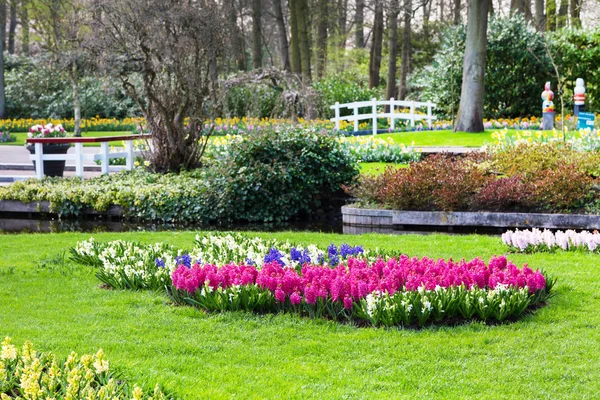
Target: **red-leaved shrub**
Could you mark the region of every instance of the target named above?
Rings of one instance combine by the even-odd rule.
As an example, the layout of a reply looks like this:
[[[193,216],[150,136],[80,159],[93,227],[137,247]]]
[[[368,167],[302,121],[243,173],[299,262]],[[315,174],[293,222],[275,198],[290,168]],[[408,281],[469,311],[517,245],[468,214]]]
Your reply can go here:
[[[386,170],[383,176],[385,184],[378,194],[378,198],[386,205],[398,209],[423,210],[442,210],[447,211],[468,209],[474,194],[484,186],[490,178],[470,157],[457,158],[446,155],[433,155],[420,162],[411,164],[408,168],[395,170],[391,169]]]
[[[527,181],[526,183],[521,175],[510,177],[505,177],[489,180],[474,197],[473,208],[477,210],[496,211],[526,211],[532,204],[532,187]]]

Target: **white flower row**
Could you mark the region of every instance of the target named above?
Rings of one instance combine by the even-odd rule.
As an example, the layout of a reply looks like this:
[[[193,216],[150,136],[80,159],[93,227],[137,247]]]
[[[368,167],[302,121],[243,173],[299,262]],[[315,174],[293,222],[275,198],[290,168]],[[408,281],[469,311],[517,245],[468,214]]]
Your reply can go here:
[[[600,250],[600,233],[597,231],[591,232],[587,231],[577,232],[573,230],[562,231],[558,231],[554,233],[547,229],[543,230],[535,228],[529,230],[522,230],[508,231],[502,235],[503,243],[522,252],[527,251],[550,250],[570,250],[581,249],[592,252],[596,252]]]

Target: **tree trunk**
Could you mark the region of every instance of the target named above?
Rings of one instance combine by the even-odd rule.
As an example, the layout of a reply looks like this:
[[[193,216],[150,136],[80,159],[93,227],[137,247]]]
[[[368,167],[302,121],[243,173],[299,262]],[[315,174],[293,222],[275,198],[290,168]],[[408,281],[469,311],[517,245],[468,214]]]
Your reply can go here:
[[[81,136],[81,104],[79,90],[79,80],[77,66],[75,61],[72,66],[70,77],[71,77],[73,94],[74,120],[74,136],[78,137]]]
[[[431,9],[433,2],[432,0],[427,0],[423,5],[423,32],[425,41],[428,43],[430,42],[429,28],[431,12]]]
[[[340,37],[339,46],[340,50],[344,50],[346,46],[346,32],[347,14],[347,10],[348,0],[338,0],[337,9],[338,7],[338,28]]]
[[[383,19],[383,0],[375,0],[375,9],[373,29],[373,35],[372,44],[370,52],[369,73],[369,88],[373,88],[379,86],[380,76],[380,72],[382,53],[383,29],[384,20]]]
[[[21,16],[22,38],[22,52],[24,56],[29,56],[29,40],[30,42],[29,31],[30,27],[29,26],[28,4],[28,0],[21,0]]]
[[[253,30],[252,28],[253,36],[253,50],[252,54],[253,68],[256,69],[262,68],[262,38],[261,15],[261,0],[252,0],[252,14]]]
[[[511,13],[515,12],[524,13],[525,8],[525,4],[524,0],[511,0],[511,6],[510,4],[511,12]]]
[[[461,0],[454,0],[453,19],[453,24],[458,26],[461,22]]]
[[[571,26],[575,28],[580,28],[582,27],[580,15],[581,11],[582,0],[571,0],[570,6]]]
[[[535,0],[535,25],[537,30],[539,31],[543,31],[544,29],[545,22],[544,13],[544,0]]]
[[[464,60],[461,96],[458,119],[453,131],[480,132],[484,132],[483,117],[484,83],[486,60],[487,34],[488,13],[490,0],[469,0],[469,5],[465,53]]]
[[[560,5],[558,13],[557,21],[556,23],[557,29],[563,28],[563,27],[567,26],[568,20],[567,22],[568,6],[568,0],[560,0]]]
[[[356,0],[356,9],[354,21],[355,23],[355,39],[357,48],[365,48],[364,35],[364,0]]]
[[[317,78],[323,78],[326,74],[327,50],[328,26],[328,0],[319,0],[318,5],[318,15],[317,38],[317,48],[316,71]]]
[[[489,15],[490,17],[494,15],[495,9],[494,11],[493,0],[490,0]]]
[[[283,12],[281,2],[281,0],[273,0],[276,21],[278,29],[279,37],[280,55],[281,53],[282,66],[285,71],[291,71],[290,59],[289,58],[288,45],[287,34]]]
[[[6,16],[7,7],[5,1],[0,1],[0,119],[4,119],[6,116],[5,108],[6,106],[5,89],[4,68],[5,64],[4,59],[5,42],[6,30],[6,22],[7,14]]]
[[[390,7],[388,16],[389,20],[388,45],[389,52],[388,65],[388,70],[386,92],[386,100],[396,96],[396,80],[397,64],[398,32],[399,0],[390,0]]]
[[[546,12],[545,23],[546,31],[554,31],[556,28],[556,0],[546,0]]]
[[[302,0],[289,0],[290,14],[291,45],[291,64],[292,72],[296,74],[302,74],[302,68],[300,52],[299,39],[297,12],[298,7],[296,3],[300,2]]]
[[[412,8],[412,0],[404,0],[404,5],[403,9],[404,17],[403,38],[402,49],[402,61],[399,94],[398,98],[403,101],[408,94],[407,79],[411,71],[412,55],[411,32]]]
[[[439,3],[440,6],[439,11],[440,11],[439,16],[439,21],[444,21],[444,6],[445,0],[440,0]]]
[[[295,14],[297,25],[298,46],[300,58],[302,77],[303,81],[309,85],[312,79],[311,74],[311,56],[309,32],[308,19],[309,8],[307,0],[295,0]]]
[[[8,37],[8,50],[9,54],[14,54],[15,50],[15,37],[17,22],[17,0],[10,0],[10,19]]]

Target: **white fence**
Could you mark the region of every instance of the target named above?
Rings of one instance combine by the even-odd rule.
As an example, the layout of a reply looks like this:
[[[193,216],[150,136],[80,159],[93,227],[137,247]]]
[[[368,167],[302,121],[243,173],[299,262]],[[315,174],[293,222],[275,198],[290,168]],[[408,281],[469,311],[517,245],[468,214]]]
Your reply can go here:
[[[335,129],[340,130],[340,121],[354,121],[354,132],[358,131],[359,123],[360,120],[372,120],[373,130],[373,135],[377,134],[377,118],[390,118],[390,127],[392,131],[395,129],[395,120],[399,119],[410,120],[411,126],[414,127],[415,121],[422,120],[427,120],[429,128],[431,129],[433,120],[438,118],[432,114],[432,108],[436,107],[436,104],[429,102],[402,101],[393,99],[379,101],[374,98],[370,101],[366,101],[342,104],[337,103],[329,108],[335,110],[335,117],[330,120],[335,123]],[[353,115],[340,117],[340,108],[347,108],[353,110]],[[359,114],[359,108],[371,107],[371,112],[367,114]],[[377,106],[384,106],[389,107],[389,112],[384,112],[378,113]],[[416,114],[417,109],[427,107],[427,114]],[[397,107],[404,109],[409,109],[410,113],[402,112],[396,112]]]
[[[101,174],[109,174],[109,169],[122,171],[123,167],[117,167],[109,166],[109,159],[116,158],[125,158],[126,162],[125,169],[130,170],[134,168],[134,158],[142,153],[133,149],[133,140],[138,140],[139,138],[134,136],[132,139],[125,140],[125,151],[115,152],[109,152],[109,145],[108,141],[101,142],[101,149],[100,153],[92,154],[86,154],[83,150],[83,142],[75,142],[75,154],[43,154],[43,143],[34,143],[35,149],[35,154],[30,154],[30,159],[35,161],[36,175],[37,179],[42,179],[44,175],[44,165],[43,161],[75,161],[76,176],[83,177],[84,167],[83,162],[101,160]]]

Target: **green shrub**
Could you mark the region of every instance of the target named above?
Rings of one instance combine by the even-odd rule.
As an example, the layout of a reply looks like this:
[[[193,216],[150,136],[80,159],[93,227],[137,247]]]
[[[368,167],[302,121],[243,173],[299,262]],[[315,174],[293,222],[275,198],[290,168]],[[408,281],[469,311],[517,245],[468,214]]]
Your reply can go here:
[[[73,118],[73,97],[72,86],[64,72],[52,67],[51,63],[45,55],[34,57],[7,56],[5,77],[6,91],[6,111],[9,118]],[[124,96],[120,88],[110,81],[102,78],[87,75],[80,80],[80,94],[82,117],[95,117],[93,116],[122,118],[140,114],[139,110],[132,100]]]
[[[313,83],[313,88],[318,92],[320,116],[323,118],[334,118],[334,111],[329,107],[337,102],[341,103],[339,104],[370,100],[374,97],[378,99],[379,94],[377,89],[369,89],[363,84],[356,82],[346,74],[338,74],[329,76]],[[343,108],[339,111],[341,116],[349,115],[354,111]],[[363,113],[370,111],[370,109],[358,109]]]
[[[233,117],[250,117],[267,118],[279,116],[284,112],[284,102],[281,96],[282,91],[275,87],[260,83],[249,83],[251,84],[238,85],[231,87],[226,93],[225,97],[226,115]]]
[[[232,144],[228,157],[214,165],[208,172],[208,184],[209,202],[217,214],[215,219],[239,219],[251,221],[279,221],[289,219],[304,213],[309,213],[323,205],[328,204],[339,191],[342,185],[351,182],[358,172],[356,161],[351,155],[336,139],[334,135],[321,131],[288,127],[281,130],[266,130],[256,131],[245,140]]]
[[[543,90],[544,82],[552,79],[553,70],[546,53],[543,34],[538,32],[516,12],[511,18],[492,18],[489,23],[486,57],[484,111],[486,118],[513,118],[528,115],[537,115],[541,113],[541,104],[540,95]],[[441,48],[431,65],[414,74],[415,84],[422,92],[421,101],[430,100],[438,105],[437,112],[447,117],[457,114],[460,98],[462,81],[463,61],[466,35],[465,26],[449,27],[443,35]]]

